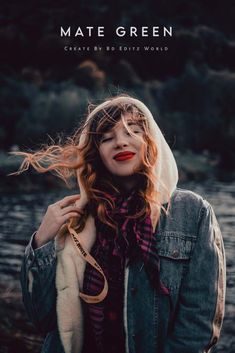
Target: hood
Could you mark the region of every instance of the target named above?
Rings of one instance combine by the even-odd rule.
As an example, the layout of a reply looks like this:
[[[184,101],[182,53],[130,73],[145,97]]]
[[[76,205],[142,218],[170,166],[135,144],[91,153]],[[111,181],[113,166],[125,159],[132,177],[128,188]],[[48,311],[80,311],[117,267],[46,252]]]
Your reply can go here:
[[[178,171],[175,159],[172,152],[163,135],[147,106],[139,100],[131,97],[120,96],[104,102],[95,108],[88,116],[86,122],[87,122],[101,109],[107,108],[111,105],[116,104],[134,104],[144,115],[148,119],[150,133],[152,137],[156,142],[157,147],[158,151],[158,156],[157,161],[155,165],[155,171],[157,179],[155,190],[159,192],[159,199],[161,204],[167,203],[175,189],[178,181]],[[77,177],[80,189],[81,198],[79,201],[80,205],[83,199],[84,205],[87,201],[87,199],[85,191],[80,181],[80,172],[81,171],[77,170]],[[86,129],[80,138],[79,145],[80,146],[84,144],[86,133]]]

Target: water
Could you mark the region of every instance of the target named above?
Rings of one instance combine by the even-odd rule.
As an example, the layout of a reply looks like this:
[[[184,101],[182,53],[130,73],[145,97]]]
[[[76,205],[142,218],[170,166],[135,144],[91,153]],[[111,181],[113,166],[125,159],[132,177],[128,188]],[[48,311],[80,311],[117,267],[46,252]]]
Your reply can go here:
[[[14,287],[14,290],[20,290],[19,285],[19,274],[23,253],[30,236],[38,227],[45,212],[49,204],[56,202],[66,195],[74,193],[66,190],[58,191],[47,192],[44,191],[30,194],[15,194],[2,196],[1,201],[1,211],[0,216],[1,230],[3,230],[0,235],[0,274],[1,276],[0,285],[4,286],[8,285],[9,290]],[[215,351],[218,353],[235,353],[235,252],[235,238],[234,234],[235,220],[235,183],[208,182],[199,184],[191,181],[180,186],[196,192],[200,194],[210,202],[214,209],[221,228],[224,240],[227,262],[227,283],[226,306],[226,312],[220,340]]]

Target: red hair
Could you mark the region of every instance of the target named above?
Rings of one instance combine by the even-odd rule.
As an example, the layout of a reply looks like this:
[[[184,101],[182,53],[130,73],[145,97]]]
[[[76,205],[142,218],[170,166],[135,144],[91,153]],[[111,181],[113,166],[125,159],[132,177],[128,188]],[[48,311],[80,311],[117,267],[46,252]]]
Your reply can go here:
[[[81,169],[80,179],[88,198],[88,203],[85,209],[85,213],[78,225],[79,232],[83,227],[89,213],[99,218],[103,222],[115,228],[115,224],[107,215],[107,211],[108,207],[114,208],[115,206],[111,194],[120,192],[119,186],[114,184],[111,173],[105,168],[100,158],[98,149],[101,136],[105,132],[111,128],[122,118],[125,113],[130,113],[133,120],[139,124],[144,132],[143,136],[145,145],[145,151],[142,156],[142,165],[136,172],[140,181],[138,185],[139,186],[138,193],[142,200],[142,208],[132,217],[145,217],[145,215],[150,213],[150,202],[155,202],[159,207],[159,216],[161,207],[160,202],[158,202],[158,194],[154,187],[156,180],[154,170],[157,158],[157,147],[155,142],[149,132],[148,122],[144,115],[136,106],[131,103],[110,103],[107,108],[103,108],[92,115],[92,111],[96,106],[88,106],[88,119],[86,119],[72,136],[68,137],[64,143],[60,140],[57,144],[52,140],[52,145],[43,145],[41,149],[35,152],[9,152],[11,153],[25,157],[17,172],[10,175],[17,175],[27,170],[31,166],[40,173],[44,173],[49,171],[56,175],[64,181],[69,188],[71,176],[76,176],[77,169]],[[82,137],[84,142],[81,146],[78,144]],[[125,125],[128,131],[133,134],[133,132],[128,130],[128,125]],[[116,97],[109,99],[112,102]]]

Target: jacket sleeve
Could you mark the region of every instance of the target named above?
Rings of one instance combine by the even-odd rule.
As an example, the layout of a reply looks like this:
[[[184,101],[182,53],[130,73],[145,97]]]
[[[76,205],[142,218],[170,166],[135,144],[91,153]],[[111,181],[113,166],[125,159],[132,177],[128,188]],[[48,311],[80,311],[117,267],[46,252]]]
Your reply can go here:
[[[44,334],[56,328],[56,292],[55,283],[56,261],[56,255],[54,241],[51,241],[39,248],[33,250],[33,241],[36,231],[32,236],[28,245],[26,248],[21,269],[21,283],[23,300],[26,310],[31,321],[38,330],[43,334]]]
[[[194,250],[190,261],[188,270],[183,280],[179,296],[178,308],[176,312],[175,323],[173,330],[166,342],[165,353],[208,353],[217,342],[219,337],[224,314],[225,296],[226,274],[225,257],[222,236],[213,209],[205,200],[204,204],[200,211],[199,220],[198,236]]]

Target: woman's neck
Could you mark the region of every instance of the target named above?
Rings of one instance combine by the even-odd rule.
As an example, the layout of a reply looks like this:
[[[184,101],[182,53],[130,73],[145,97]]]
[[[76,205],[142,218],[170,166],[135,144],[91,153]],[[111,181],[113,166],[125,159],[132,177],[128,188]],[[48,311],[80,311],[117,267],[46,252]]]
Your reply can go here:
[[[128,192],[133,189],[133,188],[138,187],[139,179],[138,175],[132,175],[130,176],[123,176],[125,177],[119,176],[115,176],[113,177],[115,184],[117,184],[124,192]]]

